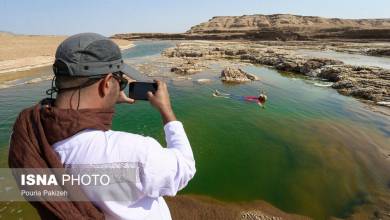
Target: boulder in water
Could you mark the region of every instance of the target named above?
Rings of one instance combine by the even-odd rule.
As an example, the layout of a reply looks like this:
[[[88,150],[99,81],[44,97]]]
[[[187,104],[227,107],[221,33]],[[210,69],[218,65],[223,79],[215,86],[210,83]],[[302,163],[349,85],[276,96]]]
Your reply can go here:
[[[259,80],[258,79],[255,75],[247,73],[241,69],[239,68],[228,67],[221,71],[221,80],[227,82],[246,82],[255,80]]]
[[[188,61],[177,66],[171,68],[171,72],[173,72],[180,75],[189,75],[197,73],[201,71],[205,68],[204,66],[199,64],[192,60],[186,60]]]

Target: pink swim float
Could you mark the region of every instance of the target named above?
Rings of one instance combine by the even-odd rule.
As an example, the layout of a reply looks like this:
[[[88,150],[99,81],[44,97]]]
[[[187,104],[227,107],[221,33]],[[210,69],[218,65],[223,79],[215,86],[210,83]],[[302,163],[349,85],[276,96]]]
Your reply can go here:
[[[258,102],[259,101],[257,96],[244,96],[244,99],[247,101],[254,102]]]

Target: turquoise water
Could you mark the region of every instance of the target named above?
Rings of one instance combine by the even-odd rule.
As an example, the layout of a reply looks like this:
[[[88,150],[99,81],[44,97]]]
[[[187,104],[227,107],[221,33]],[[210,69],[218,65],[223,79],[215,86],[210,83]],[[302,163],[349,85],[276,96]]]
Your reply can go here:
[[[158,41],[146,41],[144,42],[137,42],[136,46],[130,50],[125,50],[123,53],[123,57],[128,58],[128,59],[138,57],[143,57],[158,54],[165,49],[174,45],[174,43],[172,42],[166,42],[162,43]]]
[[[346,217],[361,205],[374,204],[378,201],[378,192],[388,195],[389,167],[379,149],[386,148],[390,142],[390,117],[372,111],[364,104],[352,98],[339,95],[334,89],[314,86],[315,81],[259,66],[248,66],[243,69],[260,77],[260,81],[244,84],[223,84],[215,73],[208,71],[193,76],[193,81],[173,81],[167,80],[175,112],[186,128],[194,153],[197,164],[197,174],[182,193],[201,194],[227,201],[243,201],[264,200],[285,211],[306,215],[319,219],[325,219],[331,216]],[[1,165],[6,163],[6,148],[11,126],[19,111],[44,97],[44,89],[48,88],[48,81],[0,90],[0,144],[2,148]],[[164,144],[161,121],[157,112],[146,102],[140,101],[133,105],[117,105],[113,129],[143,134],[158,138]],[[269,99],[264,110],[255,104],[236,100],[212,97],[211,93],[214,88],[237,95],[257,95],[260,88],[266,91]],[[136,47],[124,52],[126,59],[157,54],[164,48],[172,46],[172,42],[141,42]],[[197,78],[212,78],[212,83],[202,85],[195,82]]]

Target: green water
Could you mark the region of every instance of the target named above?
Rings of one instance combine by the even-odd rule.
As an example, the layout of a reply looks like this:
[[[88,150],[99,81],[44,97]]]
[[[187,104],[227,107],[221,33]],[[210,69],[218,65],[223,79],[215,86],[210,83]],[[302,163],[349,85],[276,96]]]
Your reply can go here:
[[[361,205],[376,204],[378,192],[389,194],[388,184],[390,179],[388,163],[378,149],[389,147],[390,139],[390,117],[369,110],[366,105],[352,98],[339,95],[334,89],[314,86],[315,81],[257,66],[249,66],[244,69],[260,77],[261,81],[238,85],[222,84],[215,73],[208,71],[193,76],[194,81],[197,78],[209,78],[213,80],[211,84],[201,85],[193,81],[171,81],[167,79],[174,108],[178,118],[183,122],[189,137],[195,155],[197,170],[196,176],[182,193],[201,194],[227,201],[243,201],[264,200],[285,211],[311,216],[316,219],[325,219],[331,216],[346,217]],[[44,97],[44,91],[49,85],[48,81],[37,84],[31,84],[0,90],[0,127],[1,165],[6,165],[6,152],[10,129],[19,111]],[[158,138],[163,143],[163,133],[159,115],[148,103],[140,101],[132,106],[126,105],[117,106],[113,129],[143,134]],[[265,109],[261,109],[255,104],[236,100],[212,97],[211,93],[212,89],[218,89],[238,95],[257,95],[259,88],[266,89],[269,99]],[[172,45],[168,42],[143,43],[123,53],[128,59],[159,53],[162,49]]]

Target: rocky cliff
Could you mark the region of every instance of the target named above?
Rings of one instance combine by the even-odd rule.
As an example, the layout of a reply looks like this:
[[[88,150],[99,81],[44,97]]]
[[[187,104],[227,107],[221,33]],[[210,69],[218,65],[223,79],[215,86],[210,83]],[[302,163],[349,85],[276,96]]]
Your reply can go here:
[[[272,28],[297,32],[312,32],[322,30],[326,30],[331,31],[341,29],[343,30],[348,29],[390,29],[390,19],[350,19],[326,18],[311,16],[304,16],[284,14],[275,14],[273,15],[254,15],[232,16],[220,16],[214,17],[207,22],[202,23],[191,28],[188,33],[238,32],[249,31],[257,31],[263,29]]]
[[[222,16],[214,17],[208,21],[192,27],[186,33],[174,34],[121,34],[112,36],[115,38],[138,39],[143,38],[168,39],[197,39],[220,40],[242,39],[257,40],[300,40],[323,39],[361,39],[386,40],[390,39],[390,19],[350,19],[326,18],[311,16],[304,16],[284,14],[276,14],[272,15],[254,15],[232,16]]]
[[[214,17],[208,21],[195,26],[190,29],[187,34],[236,34],[240,33],[250,34],[272,38],[273,33],[275,38],[284,34],[291,35],[285,37],[294,39],[301,38],[338,38],[361,39],[390,39],[390,19],[350,19],[326,18],[311,16],[304,16],[284,14],[275,14],[273,15],[255,15],[233,16],[224,16]]]

